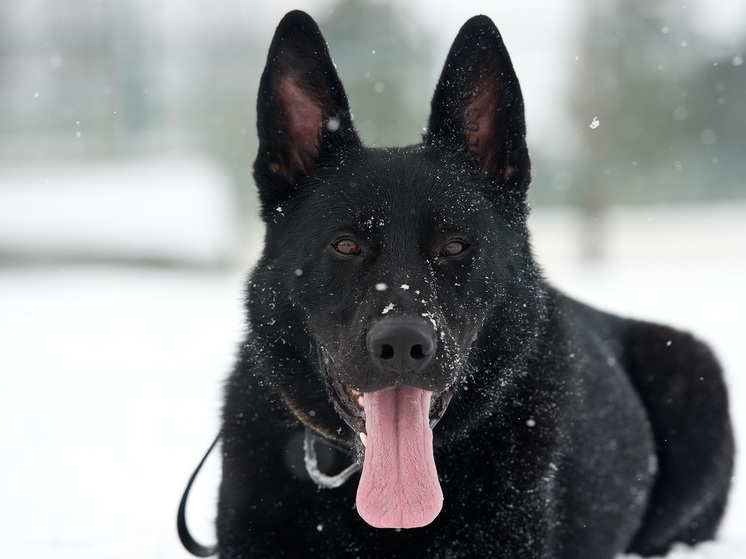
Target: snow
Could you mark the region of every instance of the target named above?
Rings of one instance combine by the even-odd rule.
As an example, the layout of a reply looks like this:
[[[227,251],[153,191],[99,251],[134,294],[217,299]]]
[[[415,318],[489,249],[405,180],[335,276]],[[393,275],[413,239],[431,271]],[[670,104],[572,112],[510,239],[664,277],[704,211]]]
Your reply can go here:
[[[99,260],[112,258],[151,261],[186,261],[196,264],[208,264],[225,261],[232,253],[235,230],[238,226],[237,202],[230,179],[216,162],[204,156],[171,156],[115,159],[82,165],[71,163],[33,167],[23,165],[0,168],[0,253],[22,258],[77,259]]]
[[[0,430],[2,474],[0,478],[0,525],[3,535],[3,556],[60,559],[186,558],[176,536],[175,514],[183,486],[217,431],[222,380],[231,366],[242,331],[242,272],[194,268],[154,269],[119,266],[0,266]],[[746,355],[741,350],[746,301],[743,292],[746,251],[746,205],[622,209],[611,212],[603,229],[609,258],[594,264],[583,264],[575,248],[582,231],[569,211],[540,211],[533,217],[536,249],[550,279],[570,293],[609,310],[690,328],[714,346],[727,371],[740,448],[746,446]],[[734,559],[746,556],[746,472],[739,462],[731,503],[718,540],[692,549],[679,547],[669,556],[675,559]],[[211,459],[196,484],[188,512],[190,524],[199,539],[211,544],[218,467]]]

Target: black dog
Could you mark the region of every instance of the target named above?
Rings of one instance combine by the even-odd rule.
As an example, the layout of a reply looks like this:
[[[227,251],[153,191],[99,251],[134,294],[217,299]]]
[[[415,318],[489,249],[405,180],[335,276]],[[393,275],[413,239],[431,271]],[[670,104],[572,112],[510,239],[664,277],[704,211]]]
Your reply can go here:
[[[249,332],[227,386],[222,429],[223,474],[217,523],[219,552],[222,558],[609,558],[626,551],[646,555],[665,552],[673,542],[697,542],[714,536],[726,502],[734,453],[725,387],[718,364],[708,348],[688,334],[663,326],[615,317],[575,302],[548,286],[533,259],[526,222],[530,167],[521,90],[498,30],[486,16],[470,19],[455,39],[433,98],[427,131],[421,144],[404,148],[366,149],[355,132],[346,96],[316,23],[304,13],[292,12],[281,21],[269,51],[258,97],[259,150],[254,169],[266,225],[265,250],[248,283],[247,305]],[[349,464],[361,464],[361,475],[350,477],[355,467],[334,475]]]

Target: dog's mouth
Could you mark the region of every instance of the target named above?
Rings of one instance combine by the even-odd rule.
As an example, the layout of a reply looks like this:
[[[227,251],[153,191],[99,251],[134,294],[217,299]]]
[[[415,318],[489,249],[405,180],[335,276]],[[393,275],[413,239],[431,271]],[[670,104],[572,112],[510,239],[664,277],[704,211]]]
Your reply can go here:
[[[329,387],[329,391],[335,408],[340,416],[358,435],[365,448],[366,434],[365,393],[346,386],[340,379],[327,371],[326,376]],[[430,429],[434,428],[444,415],[456,387],[452,386],[437,394],[432,392],[428,416]]]
[[[432,429],[443,416],[453,393],[453,386],[437,394],[432,391],[407,385],[393,386],[370,392],[362,392],[346,386],[339,378],[326,371],[332,400],[338,413],[358,434],[360,442],[358,449],[363,453],[363,463],[356,502],[358,512],[367,523],[377,528],[411,528],[424,526],[433,521],[442,508],[443,498],[434,459]]]

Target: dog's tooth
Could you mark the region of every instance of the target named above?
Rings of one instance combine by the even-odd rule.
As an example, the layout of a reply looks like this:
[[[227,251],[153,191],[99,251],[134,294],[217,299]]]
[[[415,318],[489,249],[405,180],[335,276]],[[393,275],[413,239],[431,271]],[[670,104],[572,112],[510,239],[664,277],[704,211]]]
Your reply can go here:
[[[363,408],[365,407],[364,399],[364,395],[362,394],[360,394],[357,399],[357,402],[360,407]]]
[[[360,432],[359,435],[361,441],[364,447],[367,447],[367,434],[363,432]]]

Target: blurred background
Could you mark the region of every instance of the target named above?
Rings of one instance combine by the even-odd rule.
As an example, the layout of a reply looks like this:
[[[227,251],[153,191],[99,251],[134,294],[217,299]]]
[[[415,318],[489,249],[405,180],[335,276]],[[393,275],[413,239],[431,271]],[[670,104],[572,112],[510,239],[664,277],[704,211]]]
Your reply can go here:
[[[0,525],[10,557],[185,557],[175,537],[174,516],[181,488],[218,426],[221,380],[229,370],[242,329],[242,281],[260,251],[263,233],[250,169],[257,146],[254,113],[258,83],[274,28],[288,9],[305,9],[319,22],[348,93],[359,133],[370,145],[403,145],[418,142],[429,113],[429,101],[451,41],[468,17],[485,12],[499,25],[525,93],[534,181],[530,192],[535,248],[549,278],[571,294],[609,310],[688,327],[714,345],[728,372],[734,401],[746,398],[741,340],[746,250],[746,4],[741,0],[539,0],[529,3],[493,1],[337,0],[255,2],[240,0],[7,0],[0,4],[0,440]],[[742,556],[746,551],[746,492],[739,475],[722,542],[708,557]],[[217,468],[215,463],[199,486],[190,510],[196,532],[210,542]],[[733,406],[737,425],[746,425],[741,403]]]

